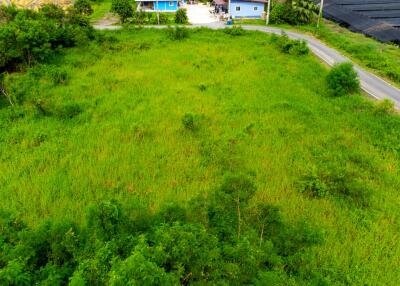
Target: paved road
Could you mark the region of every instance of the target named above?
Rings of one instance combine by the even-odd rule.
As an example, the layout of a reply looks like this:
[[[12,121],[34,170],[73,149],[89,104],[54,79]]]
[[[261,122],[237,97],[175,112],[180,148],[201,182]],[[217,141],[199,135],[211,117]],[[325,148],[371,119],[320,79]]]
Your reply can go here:
[[[362,90],[372,97],[379,100],[388,99],[394,102],[397,109],[400,109],[400,89],[397,88],[380,78],[362,68],[354,64],[355,69],[359,76]],[[311,51],[319,58],[327,64],[331,66],[337,63],[348,61],[351,61],[349,59],[342,55],[337,51],[327,46],[318,40],[310,36],[285,30],[284,31],[291,39],[302,39],[308,42],[308,45]],[[281,34],[283,30],[277,28],[261,26],[252,26],[241,26],[246,30],[259,31],[267,33]],[[219,22],[214,23],[193,25],[188,27],[192,28],[199,27],[207,27],[213,29],[221,29],[226,27],[223,23]],[[166,26],[149,26],[145,28],[166,28]],[[107,27],[101,26],[95,26],[95,28],[102,29],[107,29]],[[112,25],[112,29],[119,28]]]

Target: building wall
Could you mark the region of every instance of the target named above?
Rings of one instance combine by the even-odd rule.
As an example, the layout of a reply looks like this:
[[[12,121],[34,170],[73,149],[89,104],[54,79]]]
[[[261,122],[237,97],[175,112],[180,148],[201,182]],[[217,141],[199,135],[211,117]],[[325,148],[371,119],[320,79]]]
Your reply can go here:
[[[251,2],[239,1],[232,0],[231,3],[230,8],[230,13],[233,18],[261,18],[262,15],[264,11],[264,8],[265,4],[263,3],[255,3]],[[236,11],[236,7],[240,7],[240,11]],[[253,10],[255,9],[255,6],[257,10]]]
[[[154,10],[165,11],[176,11],[178,8],[178,2],[176,1],[158,1],[158,7],[156,1],[154,1]],[[171,2],[171,6],[170,4]]]

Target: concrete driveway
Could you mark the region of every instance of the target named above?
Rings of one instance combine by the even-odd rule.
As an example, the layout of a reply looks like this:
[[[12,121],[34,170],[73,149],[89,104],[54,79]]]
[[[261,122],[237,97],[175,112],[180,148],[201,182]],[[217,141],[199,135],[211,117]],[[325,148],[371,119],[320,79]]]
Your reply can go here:
[[[218,18],[209,12],[213,9],[212,8],[204,4],[188,4],[184,7],[187,9],[187,15],[190,23],[193,24],[206,24],[218,22]]]

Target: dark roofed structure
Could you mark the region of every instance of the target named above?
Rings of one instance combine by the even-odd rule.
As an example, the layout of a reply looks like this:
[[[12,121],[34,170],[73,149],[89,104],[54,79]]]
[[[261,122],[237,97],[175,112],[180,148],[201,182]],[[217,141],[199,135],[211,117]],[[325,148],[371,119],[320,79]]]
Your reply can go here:
[[[393,42],[400,43],[400,1],[392,0],[325,0],[326,2],[324,6],[324,16],[346,26],[352,31],[361,32],[382,42]]]

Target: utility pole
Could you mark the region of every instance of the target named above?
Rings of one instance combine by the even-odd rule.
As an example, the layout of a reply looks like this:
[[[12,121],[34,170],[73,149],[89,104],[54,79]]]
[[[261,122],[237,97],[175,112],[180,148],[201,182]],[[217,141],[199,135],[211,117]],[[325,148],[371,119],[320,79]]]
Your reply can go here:
[[[268,0],[267,9],[266,21],[266,25],[270,24],[269,23],[270,13],[270,4],[271,0]]]
[[[317,28],[319,28],[321,17],[322,19],[323,10],[324,0],[321,0],[320,4],[320,8],[317,22]]]

